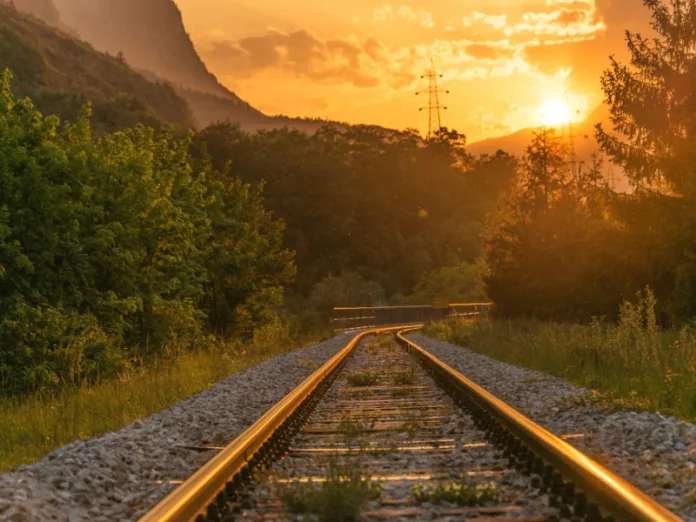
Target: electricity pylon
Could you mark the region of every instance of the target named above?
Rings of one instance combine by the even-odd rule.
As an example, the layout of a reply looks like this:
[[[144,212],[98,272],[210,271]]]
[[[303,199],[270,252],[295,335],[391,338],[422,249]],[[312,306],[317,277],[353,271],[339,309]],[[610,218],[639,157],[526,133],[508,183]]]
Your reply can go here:
[[[427,138],[429,139],[433,137],[439,132],[442,127],[441,120],[441,110],[447,110],[447,107],[440,105],[440,94],[450,94],[450,91],[441,89],[438,84],[438,79],[444,76],[437,73],[433,58],[430,58],[431,68],[425,74],[421,76],[421,79],[428,79],[429,85],[427,90],[416,92],[416,95],[428,94],[428,105],[425,107],[420,107],[418,111],[428,110],[429,114],[429,121]]]
[[[579,175],[579,166],[576,154],[575,141],[576,135],[573,126],[573,117],[580,112],[576,110],[574,114],[569,114],[567,124],[567,132],[569,164],[571,171],[571,177],[576,180]],[[569,111],[572,111],[569,103],[567,90],[564,96],[564,102]]]

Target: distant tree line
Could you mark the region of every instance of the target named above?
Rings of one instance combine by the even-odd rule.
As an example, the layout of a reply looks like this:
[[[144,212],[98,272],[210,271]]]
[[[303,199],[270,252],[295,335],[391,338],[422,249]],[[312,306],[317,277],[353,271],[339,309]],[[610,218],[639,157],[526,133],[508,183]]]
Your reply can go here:
[[[513,180],[517,161],[503,152],[474,158],[465,151],[465,136],[445,128],[435,139],[423,140],[415,130],[397,132],[369,126],[353,126],[343,130],[327,125],[314,135],[286,129],[246,133],[228,122],[208,127],[193,138],[192,152],[195,156],[211,162],[216,169],[227,169],[254,185],[263,183],[267,208],[286,223],[286,245],[297,253],[298,276],[290,290],[294,296],[308,296],[324,278],[335,278],[347,270],[381,286],[385,301],[398,301],[410,294],[424,275],[444,267],[459,267],[472,264],[481,256],[480,239],[487,214],[495,209],[496,201]],[[342,304],[368,304],[357,291],[354,299],[363,301]]]

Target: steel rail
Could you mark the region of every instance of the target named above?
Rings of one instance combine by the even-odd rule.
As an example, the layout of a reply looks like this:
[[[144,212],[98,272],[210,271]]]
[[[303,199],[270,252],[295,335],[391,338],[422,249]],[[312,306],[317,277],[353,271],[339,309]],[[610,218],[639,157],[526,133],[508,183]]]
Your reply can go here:
[[[492,416],[495,420],[516,437],[528,448],[560,474],[567,481],[571,482],[604,512],[620,520],[643,522],[674,522],[683,520],[637,488],[591,459],[572,446],[535,423],[404,336],[405,330],[397,333],[398,340],[423,360],[426,365],[434,369],[444,380],[462,392],[478,407]]]
[[[202,513],[232,478],[244,468],[254,455],[273,434],[325,379],[338,369],[365,336],[380,333],[403,331],[407,327],[403,326],[383,327],[367,330],[358,334],[338,353],[266,413],[229,445],[209,461],[180,486],[140,519],[139,522],[189,522]]]

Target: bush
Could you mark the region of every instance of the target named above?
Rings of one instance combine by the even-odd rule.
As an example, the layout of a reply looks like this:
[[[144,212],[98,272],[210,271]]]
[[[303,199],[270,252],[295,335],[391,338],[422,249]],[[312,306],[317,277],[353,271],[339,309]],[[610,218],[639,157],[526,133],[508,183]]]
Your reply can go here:
[[[282,300],[282,285],[294,277],[292,253],[281,248],[283,226],[263,208],[260,189],[252,189],[227,173],[215,172],[208,163],[188,161],[189,138],[177,141],[170,134],[139,126],[93,140],[87,109],[79,121],[61,126],[58,117],[43,117],[28,99],[16,100],[10,89],[9,72],[0,80],[0,267],[0,374],[4,392],[25,392],[112,376],[128,364],[128,359],[159,355],[170,342],[184,347],[208,332],[252,336],[255,329],[271,321]]]
[[[651,409],[692,419],[696,418],[696,403],[693,399],[696,393],[696,332],[691,326],[677,330],[666,330],[659,328],[656,315],[656,301],[652,292],[647,289],[637,295],[635,302],[625,301],[621,307],[619,324],[612,324],[596,319],[589,325],[551,323],[532,320],[462,320],[433,323],[425,330],[428,335],[454,343],[503,361],[545,372],[569,380],[587,388],[598,390],[613,399],[614,404]]]
[[[381,285],[373,281],[369,281],[355,272],[345,271],[339,276],[329,275],[315,285],[311,292],[309,300],[312,307],[320,312],[323,317],[330,317],[334,306],[373,306],[385,303],[385,291]]]

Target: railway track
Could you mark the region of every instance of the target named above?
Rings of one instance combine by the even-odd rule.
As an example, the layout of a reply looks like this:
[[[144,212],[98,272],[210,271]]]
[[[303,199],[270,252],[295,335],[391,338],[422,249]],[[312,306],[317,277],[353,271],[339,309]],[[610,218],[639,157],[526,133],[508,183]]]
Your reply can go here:
[[[626,520],[675,521],[681,519],[563,441],[583,434],[565,434],[560,440],[468,380],[404,337],[400,328],[374,329],[360,334],[339,353],[151,511],[140,522],[168,521],[367,520],[429,520],[441,522],[472,519],[481,522],[541,522],[559,520]]]

